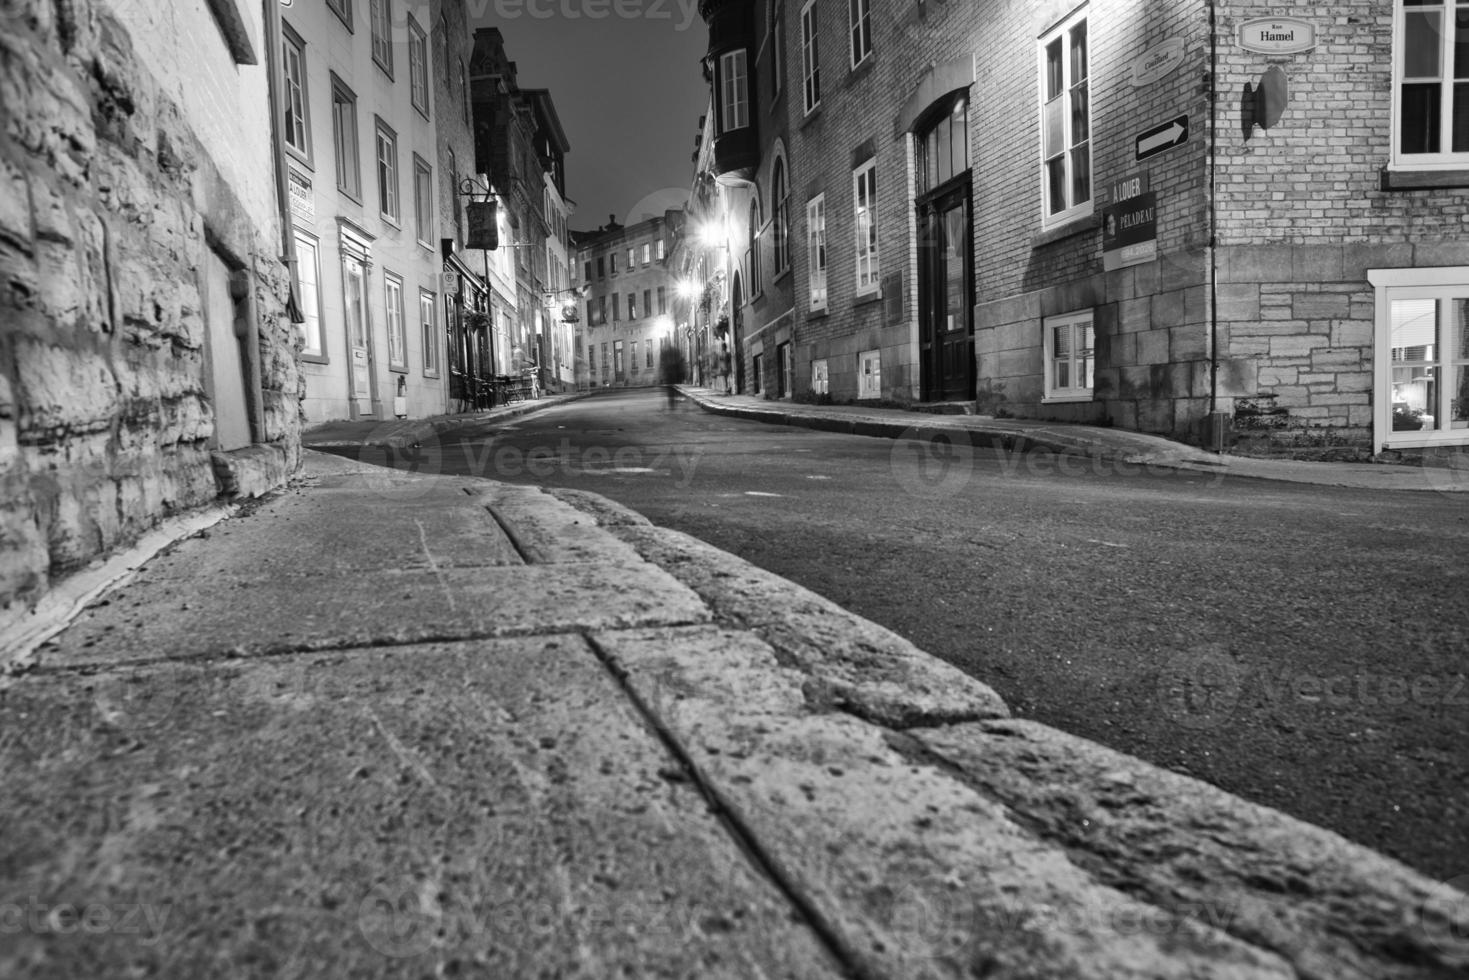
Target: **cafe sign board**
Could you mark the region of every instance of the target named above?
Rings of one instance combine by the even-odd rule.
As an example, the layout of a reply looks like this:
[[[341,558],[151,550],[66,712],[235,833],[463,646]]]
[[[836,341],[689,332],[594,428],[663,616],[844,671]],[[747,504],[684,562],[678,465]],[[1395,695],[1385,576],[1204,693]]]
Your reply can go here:
[[[1296,53],[1311,49],[1316,46],[1315,28],[1312,23],[1294,18],[1282,17],[1254,19],[1240,25],[1238,31],[1239,45],[1247,50],[1265,54],[1280,55]]]

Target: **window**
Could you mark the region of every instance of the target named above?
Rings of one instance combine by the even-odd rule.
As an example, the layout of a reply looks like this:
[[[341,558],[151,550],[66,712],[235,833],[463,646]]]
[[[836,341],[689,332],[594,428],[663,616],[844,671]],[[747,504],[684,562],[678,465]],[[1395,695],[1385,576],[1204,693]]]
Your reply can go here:
[[[774,270],[777,277],[789,267],[788,228],[788,199],[784,157],[777,156],[773,169],[772,184],[773,215],[772,228],[774,256]]]
[[[406,340],[404,318],[403,287],[402,280],[392,273],[385,273],[385,303],[389,367],[395,370],[406,370]]]
[[[463,61],[461,58],[458,63],[461,90],[462,94],[462,110],[463,118],[466,123],[471,123],[471,93],[468,75]]]
[[[376,155],[379,192],[379,208],[382,216],[396,224],[400,217],[396,134],[379,119],[376,128]]]
[[[771,19],[771,60],[772,98],[778,97],[783,83],[784,55],[783,8],[782,3],[776,3]]]
[[[645,367],[650,368],[654,368],[654,358],[653,345],[650,340],[646,345],[646,362]]]
[[[295,236],[296,269],[298,293],[303,321],[300,325],[303,343],[302,353],[303,357],[324,359],[325,355],[320,319],[319,268],[319,258],[316,240],[298,232]]]
[[[607,323],[607,296],[598,297],[599,311],[598,322],[604,325]]]
[[[1460,0],[1400,0],[1395,5],[1394,42],[1395,130],[1394,163],[1417,167],[1433,168],[1469,166],[1469,39],[1469,5]]]
[[[1094,356],[1093,318],[1091,310],[1059,315],[1043,319],[1045,374],[1044,400],[1052,401],[1092,400]]]
[[[1374,440],[1376,446],[1416,447],[1469,443],[1469,267],[1369,270],[1368,278],[1376,289],[1376,389],[1389,397],[1375,397]]]
[[[616,275],[618,271],[617,262],[618,264],[618,256],[616,252],[609,253],[610,274]]]
[[[656,257],[659,262],[663,261],[665,257],[665,244],[661,237],[656,243]]]
[[[620,378],[625,374],[624,359],[624,342],[619,340],[614,342],[614,369],[616,377]]]
[[[816,9],[814,0],[808,0],[801,13],[803,80],[804,78],[803,97],[804,111],[809,114],[820,104],[821,99]]]
[[[1042,143],[1043,182],[1045,198],[1043,213],[1045,225],[1059,224],[1091,212],[1091,191],[1087,24],[1084,18],[1074,17],[1041,39]]]
[[[360,200],[361,192],[356,105],[355,95],[332,75],[333,97],[333,123],[338,189],[355,200]]]
[[[350,32],[353,26],[352,7],[354,0],[327,0],[327,5],[342,21]]]
[[[423,356],[423,374],[429,377],[438,377],[440,373],[440,343],[436,320],[437,300],[435,294],[425,291],[420,291],[420,316]]]
[[[369,0],[370,8],[371,49],[373,59],[388,76],[392,77],[393,68],[391,34],[391,0]]]
[[[627,307],[629,320],[637,320],[637,299],[635,291],[627,293]]]
[[[854,203],[856,246],[856,291],[858,295],[877,291],[879,284],[876,201],[875,160],[868,160],[853,172]]]
[[[433,204],[431,168],[415,154],[414,159],[415,223],[416,238],[419,242],[431,246],[433,239]]]
[[[657,295],[658,314],[667,314],[666,289],[664,286],[658,286],[656,291]]]
[[[917,192],[923,194],[935,188],[968,169],[967,101],[961,97],[955,101],[949,111],[935,119],[931,126],[920,134],[916,142]]]
[[[825,215],[824,195],[820,195],[808,202],[807,213],[808,278],[810,301],[809,310],[814,311],[826,310],[827,306]]]
[[[642,296],[642,305],[645,317],[652,315],[651,296],[651,289],[644,289]]]
[[[595,316],[595,301],[589,297],[586,302],[587,306],[587,316],[586,323],[590,326],[596,325],[598,321]]]
[[[408,20],[411,94],[412,103],[426,118],[429,114],[428,85],[429,70],[428,65],[428,47],[426,35],[410,15]]]
[[[651,244],[645,242],[642,246],[642,265],[648,265],[651,261]]]
[[[596,259],[597,265],[597,272],[598,278],[606,278],[606,272],[604,257],[600,256]]]
[[[288,25],[283,25],[283,62],[285,111],[284,126],[284,136],[287,147],[307,163],[311,163],[311,150],[304,43]]]
[[[632,271],[636,266],[636,247],[629,247],[627,251],[627,270]]]
[[[828,362],[825,358],[811,361],[811,391],[816,394],[829,394],[829,375]]]
[[[851,64],[854,68],[871,55],[873,47],[871,21],[870,0],[849,0],[849,20],[851,35]]]
[[[590,374],[594,375],[598,372],[595,358],[595,344],[588,344],[586,356]]]
[[[612,300],[612,319],[615,322],[620,320],[619,309],[619,294],[614,293],[611,298]]]
[[[634,340],[630,342],[629,351],[629,364],[632,371],[636,373],[639,367],[638,350],[638,341]]]
[[[720,93],[719,112],[720,132],[727,132],[747,127],[749,123],[749,111],[747,61],[746,50],[742,48],[721,55],[719,61],[719,89]]]
[[[592,264],[591,260],[586,260],[585,265],[585,281],[590,282],[592,278]]]
[[[750,278],[752,295],[759,295],[762,290],[760,251],[761,214],[758,199],[752,199],[749,212],[750,270]]]

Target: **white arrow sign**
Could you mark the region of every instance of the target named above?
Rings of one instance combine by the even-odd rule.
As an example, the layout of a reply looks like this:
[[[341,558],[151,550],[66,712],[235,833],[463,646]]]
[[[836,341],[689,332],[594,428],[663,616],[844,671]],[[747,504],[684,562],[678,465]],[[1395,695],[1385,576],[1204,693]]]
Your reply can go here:
[[[1136,141],[1136,158],[1140,160],[1185,142],[1188,135],[1188,116],[1180,116],[1168,123],[1139,135]]]

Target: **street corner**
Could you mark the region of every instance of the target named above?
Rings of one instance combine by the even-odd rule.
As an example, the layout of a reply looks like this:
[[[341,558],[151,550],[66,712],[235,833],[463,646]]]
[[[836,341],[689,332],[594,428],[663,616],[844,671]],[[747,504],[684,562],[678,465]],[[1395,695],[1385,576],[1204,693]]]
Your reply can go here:
[[[1245,683],[1245,671],[1222,642],[1208,642],[1194,645],[1168,656],[1156,676],[1155,691],[1162,713],[1172,723],[1193,731],[1206,731],[1216,729],[1230,720],[1239,703]]]
[[[910,426],[894,440],[889,455],[889,469],[900,486],[909,495],[928,500],[949,498],[962,493],[969,484],[974,472],[974,448],[967,433],[961,430],[949,431]]]
[[[1469,970],[1469,872],[1444,880],[1438,889],[1421,903],[1416,912],[1416,928],[1425,940],[1461,969]]]

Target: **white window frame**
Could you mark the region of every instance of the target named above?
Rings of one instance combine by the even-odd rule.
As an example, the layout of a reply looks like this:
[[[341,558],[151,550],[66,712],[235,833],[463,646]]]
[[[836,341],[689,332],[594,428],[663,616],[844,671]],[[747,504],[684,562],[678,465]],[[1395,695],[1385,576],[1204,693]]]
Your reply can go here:
[[[665,242],[661,238],[656,241],[656,257],[657,261],[663,261],[665,257]]]
[[[807,257],[809,300],[809,310],[813,312],[827,310],[827,280],[826,218],[824,192],[807,202]]]
[[[807,0],[801,11],[801,37],[803,92],[803,104],[805,115],[813,112],[821,103],[818,24],[816,0]]]
[[[440,376],[440,341],[437,323],[437,297],[435,293],[420,289],[420,323],[422,339],[422,372],[424,376],[436,378]]]
[[[407,371],[406,333],[404,319],[403,279],[395,274],[384,271],[384,279],[385,319],[389,368],[396,371]]]
[[[427,36],[410,14],[408,20],[409,36],[408,40],[411,100],[413,105],[426,119],[430,116],[428,80],[430,76]]]
[[[1402,149],[1402,130],[1403,120],[1402,88],[1411,79],[1405,78],[1407,49],[1406,22],[1408,13],[1403,0],[1394,0],[1392,47],[1393,57],[1392,104],[1392,150],[1390,168],[1404,170],[1429,170],[1462,169],[1469,167],[1469,151],[1454,152],[1450,148],[1434,153],[1405,153]],[[1428,14],[1436,11],[1441,15],[1439,35],[1443,42],[1438,53],[1438,72],[1436,76],[1414,76],[1411,81],[1421,83],[1437,81],[1440,92],[1439,127],[1442,147],[1452,147],[1453,106],[1455,89],[1453,74],[1455,31],[1443,28],[1454,20],[1455,11],[1464,9],[1453,0],[1440,0],[1410,9],[1413,14]]]
[[[321,323],[320,282],[321,284],[319,244],[316,238],[299,231],[294,234],[298,297],[304,322],[299,325],[303,340],[302,357],[325,361],[326,357],[325,341]]]
[[[857,399],[876,399],[881,397],[881,350],[869,350],[861,352],[857,355],[858,390]]]
[[[432,168],[415,153],[413,157],[414,163],[415,231],[419,243],[432,248],[434,232],[434,198],[432,182]]]
[[[652,254],[651,243],[645,242],[642,246],[642,265],[646,265],[650,264]]]
[[[850,37],[850,63],[852,68],[856,68],[872,55],[873,49],[870,0],[848,0]]]
[[[375,130],[375,156],[379,195],[378,201],[380,216],[397,226],[401,219],[401,206],[398,177],[398,151],[396,134],[381,118],[377,118]]]
[[[637,265],[636,258],[636,246],[630,246],[627,251],[627,271],[631,271],[635,269]]]
[[[288,119],[285,127],[284,140],[287,149],[308,165],[312,165],[312,144],[305,43],[289,25],[283,23],[283,51],[282,72],[284,83],[284,94]],[[295,141],[298,130],[300,142]]]
[[[1095,331],[1094,310],[1086,309],[1042,318],[1044,390],[1043,403],[1086,402],[1094,400],[1095,371]],[[1054,330],[1065,329],[1069,336],[1069,373],[1074,383],[1063,387],[1056,383],[1054,368],[1055,356]],[[1077,366],[1082,359],[1078,355],[1083,348],[1077,343],[1077,329],[1084,326],[1092,331],[1092,357],[1084,359],[1088,364],[1087,385],[1074,384],[1078,376]]]
[[[720,55],[719,61],[719,75],[720,107],[719,120],[721,133],[749,127],[749,106],[747,52],[743,47]]]
[[[1038,44],[1039,163],[1042,223],[1045,228],[1060,226],[1091,214],[1093,210],[1092,121],[1090,33],[1086,7],[1083,7],[1041,37]],[[1065,206],[1053,212],[1051,208],[1050,163],[1058,158],[1061,162],[1066,196]],[[1084,54],[1086,76],[1076,80],[1071,56],[1073,33],[1079,29],[1086,31]],[[1061,50],[1059,86],[1054,96],[1048,97],[1050,82],[1048,48],[1059,41]],[[1086,102],[1085,134],[1079,140],[1070,106],[1079,92]],[[1077,150],[1084,149],[1086,176],[1083,188],[1077,188]],[[1087,196],[1081,199],[1078,189]],[[1059,140],[1059,152],[1054,144]]]
[[[870,158],[852,171],[855,247],[856,296],[862,296],[877,293],[880,289],[880,281],[876,178],[876,159]]]
[[[1367,277],[1375,292],[1373,439],[1376,450],[1469,444],[1469,427],[1397,432],[1392,431],[1392,412],[1391,305],[1393,301],[1406,299],[1469,300],[1469,266],[1399,269],[1370,269]],[[1457,365],[1469,370],[1469,358],[1456,356],[1452,337],[1440,337],[1445,342],[1434,361],[1439,367],[1439,402],[1435,415],[1442,411],[1452,426],[1453,419],[1447,411],[1452,401],[1453,370]],[[1445,328],[1453,330],[1450,322]]]
[[[372,59],[391,79],[393,75],[392,23],[391,0],[370,0],[370,27]]]
[[[816,395],[829,394],[829,367],[827,359],[819,359],[811,361],[811,391]]]

